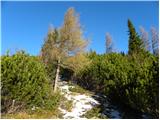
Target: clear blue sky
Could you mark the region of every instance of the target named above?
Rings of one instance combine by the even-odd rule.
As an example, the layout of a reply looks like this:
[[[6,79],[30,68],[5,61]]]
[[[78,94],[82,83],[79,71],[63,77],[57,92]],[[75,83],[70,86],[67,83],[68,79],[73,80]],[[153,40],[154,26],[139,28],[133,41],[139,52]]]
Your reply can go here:
[[[98,53],[105,53],[105,33],[108,32],[111,34],[116,48],[120,51],[128,52],[128,35],[127,20],[129,17],[135,26],[137,31],[139,31],[139,26],[142,25],[148,32],[151,26],[155,26],[158,30],[159,23],[158,22],[158,1],[146,2],[103,2],[86,2],[88,1],[82,2],[51,2],[2,2],[1,6],[2,8],[2,14],[1,12],[2,18],[2,54],[4,54],[8,48],[12,52],[18,49],[24,49],[29,53],[35,55],[39,54],[41,47],[43,43],[48,30],[49,24],[53,24],[53,26],[58,27],[62,25],[65,12],[70,7],[74,7],[76,11],[80,14],[80,21],[84,28],[85,36],[91,39],[91,43],[88,47],[88,49],[92,48],[94,50]]]

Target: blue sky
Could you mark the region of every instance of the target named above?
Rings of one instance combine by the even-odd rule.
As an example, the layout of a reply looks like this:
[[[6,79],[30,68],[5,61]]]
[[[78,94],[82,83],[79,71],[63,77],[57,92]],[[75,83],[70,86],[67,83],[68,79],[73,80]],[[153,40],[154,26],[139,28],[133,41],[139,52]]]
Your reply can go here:
[[[140,24],[149,32],[151,26],[157,27],[157,31],[159,26],[158,19],[158,1],[135,2],[111,2],[107,1],[95,2],[72,2],[41,2],[9,2],[6,1],[1,3],[2,11],[1,15],[2,17],[2,49],[2,54],[4,54],[8,48],[11,52],[22,49],[33,55],[38,55],[45,38],[48,30],[49,24],[53,24],[53,26],[58,27],[62,25],[65,12],[70,7],[74,7],[76,11],[80,14],[80,22],[84,29],[84,35],[91,40],[91,42],[87,49],[92,49],[101,54],[105,52],[105,33],[108,32],[110,33],[113,39],[115,48],[119,51],[128,52],[128,36],[127,19],[130,18],[136,29],[138,33]]]

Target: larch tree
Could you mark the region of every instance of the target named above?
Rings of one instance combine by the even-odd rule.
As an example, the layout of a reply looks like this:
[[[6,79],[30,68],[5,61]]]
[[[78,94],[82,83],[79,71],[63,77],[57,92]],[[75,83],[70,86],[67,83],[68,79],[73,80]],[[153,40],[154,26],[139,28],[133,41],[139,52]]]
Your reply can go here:
[[[152,44],[153,54],[158,55],[159,55],[159,36],[158,32],[155,27],[151,27],[151,36]]]
[[[147,51],[151,51],[151,44],[149,39],[148,32],[141,26],[139,27],[140,31],[140,37],[142,41],[142,47]]]
[[[47,47],[42,48],[41,54],[44,58],[45,61],[50,60],[54,63],[56,63],[57,68],[56,71],[56,76],[54,81],[53,82],[54,92],[58,91],[57,90],[57,83],[59,78],[60,68],[61,67],[66,67],[70,68],[74,70],[79,68],[86,64],[87,60],[87,59],[84,54],[86,46],[87,46],[87,41],[83,38],[82,34],[82,30],[79,21],[79,19],[73,8],[69,8],[65,15],[64,20],[64,22],[61,28],[57,30],[58,29],[51,29],[48,34],[47,39],[45,43],[47,43],[47,45],[45,44],[43,45]],[[49,57],[45,60],[46,55],[45,57],[46,54]]]
[[[130,55],[135,53],[136,54],[137,54],[142,50],[141,45],[142,45],[142,41],[136,32],[136,31],[131,21],[129,20],[128,21],[129,36],[129,52],[128,52]]]
[[[55,44],[57,40],[55,39],[58,39],[58,34],[59,36],[58,31],[57,29],[52,27],[51,25],[49,28],[49,30],[47,36],[45,39],[44,43],[41,49],[40,58],[41,56],[42,60],[45,64],[47,64],[51,61],[53,61],[53,58],[51,54],[53,52],[51,52],[54,47]]]
[[[110,53],[113,52],[113,44],[111,35],[108,33],[106,33],[106,53]]]
[[[44,63],[45,63],[47,67],[51,65],[52,65],[53,68],[53,64],[55,67],[58,63],[58,56],[62,56],[62,53],[61,53],[59,48],[60,44],[60,37],[59,30],[55,28],[51,27],[50,27],[46,38],[41,50],[40,57]],[[55,70],[52,68],[50,72],[52,72],[51,76],[52,75],[56,72],[52,70]],[[56,73],[60,74],[59,73],[59,66],[57,66],[58,70],[57,68]],[[55,83],[53,80],[53,86],[54,88]],[[53,79],[53,77],[51,78]]]
[[[83,32],[79,21],[79,15],[75,12],[74,8],[69,8],[66,14],[65,15],[64,22],[62,28],[60,30],[61,35],[61,39],[63,42],[62,47],[63,49],[63,45],[67,53],[67,60],[66,60],[63,62],[64,66],[68,66],[69,67],[75,71],[76,71],[77,68],[83,67],[84,64],[88,61],[84,54],[86,46],[87,46],[88,42],[83,36]],[[67,47],[65,47],[66,46],[67,44]]]

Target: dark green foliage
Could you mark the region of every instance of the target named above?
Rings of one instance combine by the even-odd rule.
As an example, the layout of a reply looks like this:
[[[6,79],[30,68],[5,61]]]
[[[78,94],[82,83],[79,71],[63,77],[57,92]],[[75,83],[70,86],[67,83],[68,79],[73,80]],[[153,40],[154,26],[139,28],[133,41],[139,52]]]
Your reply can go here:
[[[49,81],[44,65],[39,59],[39,58],[34,56],[30,56],[24,52],[22,51],[21,51],[11,56],[7,55],[6,56],[2,56],[1,61],[1,73],[2,71],[1,77],[1,81],[2,89],[1,93],[2,97],[2,112],[6,112],[10,107],[12,103],[13,100],[15,100],[15,103],[23,104],[26,106],[31,107],[33,106],[44,107],[48,104],[51,106],[50,103],[47,103],[48,99],[52,98],[51,97],[51,88],[49,85]]]
[[[135,109],[144,112],[148,112],[154,115],[154,116],[158,116],[158,85],[159,87],[158,78],[159,78],[158,73],[159,69],[158,64],[158,58],[153,55],[149,53],[141,53],[138,55],[133,54],[135,55],[130,56],[122,54],[115,53],[104,55],[97,55],[92,53],[88,56],[92,61],[92,63],[86,68],[82,70],[81,71],[77,77],[78,79],[78,83],[84,86],[88,89],[93,90],[97,92],[101,92],[109,97],[114,101],[120,103],[133,109]]]
[[[142,41],[136,32],[136,31],[131,21],[129,19],[128,21],[129,35],[129,54],[131,54],[136,53],[136,54],[142,51],[141,47],[142,45]]]

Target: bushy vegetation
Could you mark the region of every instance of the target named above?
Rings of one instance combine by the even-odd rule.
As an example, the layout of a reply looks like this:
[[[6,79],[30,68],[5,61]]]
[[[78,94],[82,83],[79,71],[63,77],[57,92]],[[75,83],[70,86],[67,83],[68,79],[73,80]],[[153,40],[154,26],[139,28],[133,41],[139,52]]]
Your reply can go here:
[[[94,53],[92,53],[87,56],[92,60],[92,62],[89,66],[82,70],[81,70],[77,76],[78,83],[84,86],[88,89],[93,90],[96,92],[101,92],[105,94],[113,100],[117,102],[121,103],[133,109],[140,110],[140,111],[149,112],[155,115],[156,117],[158,114],[158,100],[159,102],[158,95],[158,77],[159,79],[158,72],[158,58],[153,55],[149,53],[142,53],[138,55],[133,55],[131,56],[114,53],[101,55],[97,55]]]
[[[58,91],[58,82],[59,78],[73,81],[81,86],[76,85],[74,88],[69,88],[70,91],[74,92],[91,94],[85,89],[104,94],[113,102],[121,104],[126,107],[142,112],[147,112],[152,114],[156,118],[158,118],[159,94],[158,87],[159,89],[159,59],[158,55],[159,45],[158,47],[159,39],[156,29],[152,29],[152,44],[153,54],[149,53],[148,37],[144,35],[140,38],[134,26],[130,20],[128,20],[128,44],[128,54],[120,53],[113,53],[114,50],[111,36],[107,33],[106,38],[106,54],[99,55],[94,52],[85,53],[85,49],[88,44],[87,40],[83,36],[83,31],[79,22],[79,18],[73,8],[70,8],[65,15],[63,25],[58,29],[52,27],[49,31],[42,47],[40,56],[31,56],[23,51],[18,52],[11,56],[7,54],[1,57],[1,100],[2,104],[1,108],[1,112],[7,115],[21,109],[33,109],[31,114],[35,113],[32,118],[39,118],[39,114],[47,114],[52,116],[52,112],[49,110],[56,110],[60,104],[61,96]],[[100,117],[100,108],[95,107],[85,114],[87,118]],[[73,106],[72,107],[73,101],[67,101],[62,104],[62,107],[71,111]],[[21,112],[18,113],[17,119],[22,114],[28,116],[19,118],[29,118],[30,113]],[[41,118],[48,118],[45,115]],[[141,40],[144,38],[148,40]],[[15,115],[14,113],[11,117]]]
[[[86,88],[94,91],[99,93],[100,92],[106,95],[110,98],[112,102],[120,103],[120,104],[132,109],[137,110],[141,112],[146,112],[150,113],[156,118],[158,117],[159,91],[158,92],[159,84],[159,80],[158,82],[159,76],[159,65],[158,56],[152,54],[144,49],[142,45],[142,41],[139,36],[130,20],[128,20],[129,36],[129,43],[128,50],[129,48],[128,54],[120,53],[111,53],[107,54],[97,55],[96,52],[91,52],[88,54],[88,58],[92,61],[88,66],[78,72],[77,77],[78,83]]]
[[[47,109],[53,109],[58,103],[60,99],[60,95],[58,94],[52,94],[52,89],[49,83],[48,75],[47,74],[44,65],[39,59],[39,58],[34,56],[30,56],[23,51],[20,51],[15,54],[11,56],[7,55],[2,56],[1,61],[1,73],[2,71],[1,77],[1,81],[2,89],[1,94],[2,106],[1,111],[7,113],[10,111],[13,112],[19,110],[17,109],[37,107]]]

